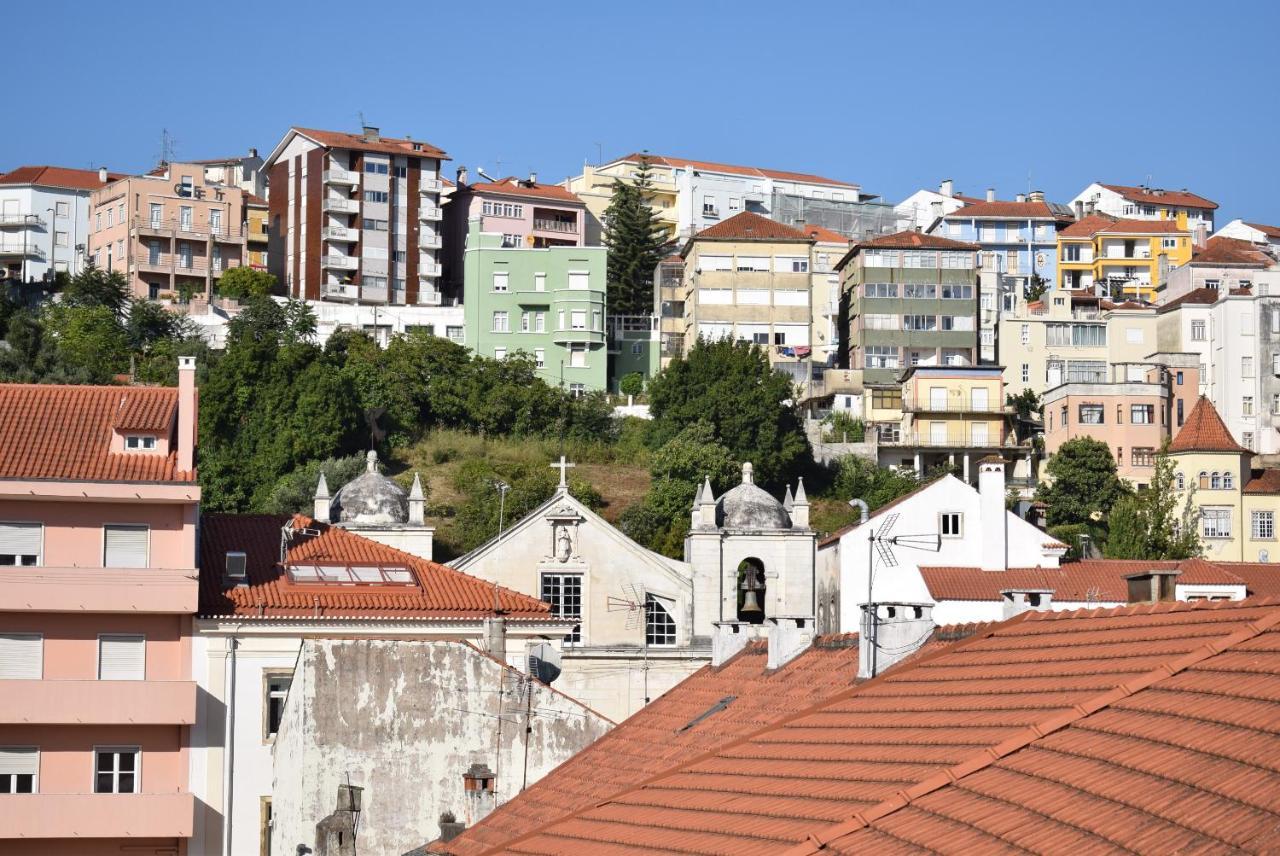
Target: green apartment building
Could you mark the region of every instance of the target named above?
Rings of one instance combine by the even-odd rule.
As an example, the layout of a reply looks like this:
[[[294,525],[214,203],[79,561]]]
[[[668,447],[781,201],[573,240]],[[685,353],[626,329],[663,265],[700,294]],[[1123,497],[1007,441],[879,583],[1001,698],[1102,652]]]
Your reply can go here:
[[[977,364],[979,286],[975,262],[977,245],[910,231],[877,238],[854,245],[836,266],[840,274],[842,302],[847,305],[847,329],[838,358],[842,367],[862,371],[864,387],[895,386],[903,370],[914,366],[968,366]]]
[[[468,227],[463,267],[466,341],[480,355],[500,360],[521,351],[535,359],[543,379],[577,394],[607,389],[608,359],[606,344],[606,250],[602,247],[568,246],[504,246],[504,234],[481,232],[479,219],[472,219]]]

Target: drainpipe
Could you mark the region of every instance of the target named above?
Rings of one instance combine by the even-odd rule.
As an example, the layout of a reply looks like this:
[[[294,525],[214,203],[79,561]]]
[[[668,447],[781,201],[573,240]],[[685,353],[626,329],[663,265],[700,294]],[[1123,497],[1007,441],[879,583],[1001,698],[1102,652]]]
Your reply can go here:
[[[234,733],[236,682],[236,656],[238,640],[235,634],[239,628],[238,624],[229,639],[229,654],[224,671],[228,676],[227,689],[223,768],[224,795],[223,800],[223,856],[232,856],[233,803],[234,781]]]

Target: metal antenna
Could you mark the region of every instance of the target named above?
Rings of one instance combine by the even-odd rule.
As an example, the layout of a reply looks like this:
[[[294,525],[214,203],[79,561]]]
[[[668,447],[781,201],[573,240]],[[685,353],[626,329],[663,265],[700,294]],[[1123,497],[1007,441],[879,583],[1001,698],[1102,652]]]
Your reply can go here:
[[[896,556],[892,548],[896,546],[936,552],[940,550],[940,537],[939,533],[893,535],[889,534],[901,516],[896,513],[887,516],[878,529],[872,529],[868,536],[868,582],[866,607],[868,643],[870,647],[870,674],[872,678],[877,674],[878,626],[878,611],[873,600],[873,588],[875,557],[879,554],[883,567],[897,567]]]
[[[644,628],[645,633],[643,650],[644,656],[642,671],[644,686],[644,702],[646,706],[650,701],[648,678],[649,665],[648,660],[648,625],[647,621],[649,604],[640,586],[632,582],[626,586],[625,591],[628,597],[607,596],[607,611],[612,612],[624,611],[628,613],[625,622],[626,629]]]

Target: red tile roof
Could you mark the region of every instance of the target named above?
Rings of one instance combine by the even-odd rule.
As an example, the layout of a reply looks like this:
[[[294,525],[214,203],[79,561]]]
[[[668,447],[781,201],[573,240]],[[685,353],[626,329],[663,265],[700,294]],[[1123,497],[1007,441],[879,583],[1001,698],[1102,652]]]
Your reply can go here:
[[[989,202],[983,201],[966,205],[949,214],[944,215],[943,219],[984,218],[1017,218],[1050,219],[1064,221],[1072,219],[1065,212],[1055,211],[1047,202],[1041,201],[1003,201]]]
[[[1208,604],[1166,604],[1071,612],[1025,613],[862,683],[562,819],[530,819],[524,837],[504,843],[500,852],[523,854],[725,854],[933,852],[1085,851],[1193,852],[1268,851],[1280,844],[1280,621],[1280,607],[1273,600]]]
[[[1280,598],[1280,565],[1268,563],[1225,563],[1234,574],[1238,576],[1245,582],[1249,596],[1256,597]]]
[[[449,567],[408,554],[334,526],[318,523],[307,516],[206,514],[201,519],[200,558],[200,615],[210,616],[229,615],[266,618],[297,617],[476,618],[492,615],[496,586]],[[290,522],[295,530],[319,530],[319,535],[295,534],[286,556],[286,564],[378,565],[409,568],[416,580],[415,585],[310,583],[291,580],[279,561],[283,527]],[[510,618],[551,618],[549,607],[540,600],[497,586],[498,605]],[[244,551],[247,562],[247,584],[228,588],[223,585],[226,552]]]
[[[294,127],[292,130],[313,140],[318,144],[332,148],[340,148],[402,155],[448,159],[448,155],[442,150],[426,142],[380,136],[376,139],[366,139],[363,134],[359,134]]]
[[[1202,395],[1193,407],[1183,426],[1174,437],[1168,448],[1168,452],[1224,452],[1246,454],[1252,454],[1249,450],[1242,447],[1235,441],[1210,400]]]
[[[1090,238],[1099,231],[1116,223],[1118,219],[1104,214],[1092,214],[1060,230],[1058,234],[1060,237],[1073,238]]]
[[[1196,249],[1191,260],[1192,264],[1268,267],[1275,263],[1275,259],[1262,249],[1248,241],[1220,236],[1209,238],[1203,247]]]
[[[246,205],[257,207],[268,207],[268,200],[251,193],[244,192],[243,197]]]
[[[1203,197],[1185,190],[1170,190],[1109,184],[1101,184],[1101,186],[1119,194],[1128,200],[1136,202],[1188,208],[1209,209],[1219,208],[1217,204]]]
[[[99,179],[98,170],[86,170],[53,166],[20,166],[0,176],[0,185],[32,185],[61,188],[90,190],[105,186]],[[108,172],[108,183],[127,177],[128,174]]]
[[[1245,225],[1262,232],[1269,238],[1280,238],[1280,227],[1258,223],[1246,222]]]
[[[810,224],[805,224],[797,227],[799,229],[817,242],[846,244],[850,243],[850,238],[842,234],[818,225]]]
[[[565,203],[585,205],[578,196],[558,185],[535,184],[531,187],[526,185],[522,180],[515,177],[508,177],[492,182],[484,182],[468,185],[468,189],[473,192],[550,199]]]
[[[695,160],[642,153],[632,153],[613,162],[639,163],[641,158],[647,158],[650,164],[671,167],[678,167],[730,174],[772,178],[779,180],[807,183],[833,185],[857,189],[858,185],[810,174]]]
[[[977,250],[981,248],[976,244],[958,241],[936,235],[907,230],[860,242],[856,245],[856,249],[872,248],[937,249]]]
[[[1206,287],[1202,287],[1192,290],[1158,307],[1158,312],[1162,314],[1184,305],[1211,305],[1217,302],[1222,296],[1218,290]]]
[[[175,388],[119,386],[84,386],[0,384],[0,479],[34,479],[137,482],[193,482],[195,473],[176,472],[177,450],[167,455],[138,452],[110,452],[114,430],[145,431],[169,438],[175,427],[178,396]]]
[[[798,229],[777,222],[756,213],[744,211],[705,229],[695,234],[690,240],[785,241],[797,241],[812,242],[813,238]]]

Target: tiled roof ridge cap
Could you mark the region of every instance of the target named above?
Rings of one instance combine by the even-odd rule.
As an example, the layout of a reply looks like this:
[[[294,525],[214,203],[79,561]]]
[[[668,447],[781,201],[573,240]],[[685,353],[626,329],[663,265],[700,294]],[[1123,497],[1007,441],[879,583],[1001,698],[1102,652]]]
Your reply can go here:
[[[830,705],[844,700],[870,686],[876,685],[890,675],[895,677],[928,663],[941,656],[961,650],[989,637],[997,631],[1023,622],[1036,612],[1028,611],[1005,621],[991,623],[975,634],[923,656],[905,662],[874,677],[764,726],[652,775],[590,806],[593,809],[606,805],[666,777],[712,758],[721,753],[755,738],[760,735],[784,726],[797,719],[820,711]],[[482,856],[494,856],[508,852],[512,845],[540,834],[545,830],[574,816],[578,812],[569,812],[560,815],[518,836],[482,851]],[[1280,621],[1280,609],[1276,616]]]
[[[804,841],[783,852],[783,856],[809,856],[822,852],[831,841],[870,826],[873,822],[910,805],[916,800],[987,768],[1003,758],[1029,746],[1037,740],[1071,725],[1117,702],[1181,672],[1207,659],[1257,636],[1280,623],[1280,608],[1269,598],[1270,613],[1225,636],[1210,640],[1146,673],[1072,706],[1069,710],[1027,727],[1020,733],[979,751],[970,759],[950,767],[914,785],[903,789],[876,805],[854,814],[850,819],[817,833],[810,833]]]

